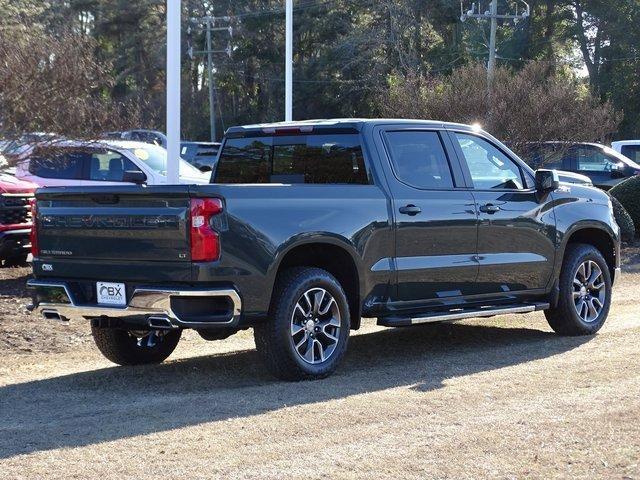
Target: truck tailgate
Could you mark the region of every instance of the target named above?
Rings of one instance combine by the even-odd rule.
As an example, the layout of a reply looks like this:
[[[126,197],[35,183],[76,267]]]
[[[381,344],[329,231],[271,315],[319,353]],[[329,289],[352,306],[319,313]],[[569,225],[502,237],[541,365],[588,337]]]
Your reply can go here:
[[[109,187],[74,189],[46,189],[38,191],[38,240],[41,259],[74,260],[153,262],[190,262],[190,245],[188,236],[190,203],[188,186],[167,187]]]

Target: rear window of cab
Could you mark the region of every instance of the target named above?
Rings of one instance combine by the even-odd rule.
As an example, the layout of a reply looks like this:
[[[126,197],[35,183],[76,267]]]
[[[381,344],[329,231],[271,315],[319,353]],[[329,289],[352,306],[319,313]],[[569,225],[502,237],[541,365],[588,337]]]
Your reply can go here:
[[[230,138],[225,142],[213,181],[222,184],[348,184],[365,185],[370,184],[359,135],[355,134],[340,134],[320,135],[302,135],[275,137],[262,137]]]

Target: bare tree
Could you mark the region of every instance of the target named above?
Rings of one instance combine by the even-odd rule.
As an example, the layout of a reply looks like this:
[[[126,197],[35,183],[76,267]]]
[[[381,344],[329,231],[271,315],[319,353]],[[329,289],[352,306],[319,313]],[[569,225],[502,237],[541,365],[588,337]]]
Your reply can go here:
[[[131,128],[139,124],[139,110],[135,105],[113,102],[107,93],[111,85],[110,65],[98,61],[96,55],[96,43],[90,38],[71,32],[53,36],[43,35],[42,31],[19,28],[0,29],[0,135],[5,138],[17,137],[26,132],[40,131],[54,133],[61,137],[71,137],[75,139],[91,139],[106,131]]]

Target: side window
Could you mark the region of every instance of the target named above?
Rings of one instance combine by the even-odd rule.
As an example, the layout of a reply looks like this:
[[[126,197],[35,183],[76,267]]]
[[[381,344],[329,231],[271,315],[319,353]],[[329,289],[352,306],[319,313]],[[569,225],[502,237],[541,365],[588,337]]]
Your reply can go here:
[[[117,152],[109,151],[103,151],[101,152],[94,152],[90,157],[89,177],[88,180],[95,181],[122,182],[125,171],[141,171],[136,165],[127,158]]]
[[[216,172],[215,178],[216,183],[229,184],[259,184],[270,183],[271,165],[271,138],[242,138],[227,140],[220,158]]]
[[[476,190],[505,189],[520,190],[524,189],[523,177],[520,167],[491,143],[477,136],[467,134],[455,133],[456,137],[471,175]]]
[[[66,153],[58,153],[50,155],[45,154],[33,156],[29,162],[29,170],[31,174],[41,178],[78,180],[82,179],[83,166],[89,155],[84,152],[70,152]]]
[[[563,166],[567,151],[565,147],[553,145],[542,145],[536,149],[535,152],[534,161],[528,162],[530,166],[537,169],[539,168],[557,170],[564,170]]]
[[[640,145],[627,145],[622,147],[622,149],[621,153],[632,160],[637,163],[640,162]]]
[[[576,153],[577,167],[578,171],[587,172],[610,172],[617,168],[617,162],[612,160],[603,152],[596,148],[582,147],[578,147]]]
[[[385,133],[395,173],[399,180],[408,185],[421,189],[432,189],[437,190],[450,189],[454,187],[452,175],[446,153],[438,133],[430,131],[394,131]]]

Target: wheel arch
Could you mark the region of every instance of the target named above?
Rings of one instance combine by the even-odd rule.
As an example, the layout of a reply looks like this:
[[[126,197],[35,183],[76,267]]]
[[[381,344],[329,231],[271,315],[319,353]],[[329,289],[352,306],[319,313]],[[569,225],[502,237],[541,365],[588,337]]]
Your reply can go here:
[[[558,275],[564,260],[567,248],[570,244],[574,244],[578,243],[590,245],[596,248],[603,256],[607,264],[611,276],[612,282],[615,280],[616,270],[619,263],[619,241],[616,234],[608,225],[597,222],[583,222],[573,226],[564,236],[559,264]]]
[[[277,256],[274,263],[272,276],[274,280],[273,285],[277,284],[278,278],[285,269],[296,267],[313,267],[325,270],[334,276],[344,289],[348,300],[351,316],[351,326],[353,330],[359,329],[361,322],[361,310],[362,286],[361,263],[355,247],[344,238],[333,236],[314,236],[310,238],[306,238],[289,241]],[[272,305],[275,293],[275,288],[271,294],[270,306]]]

